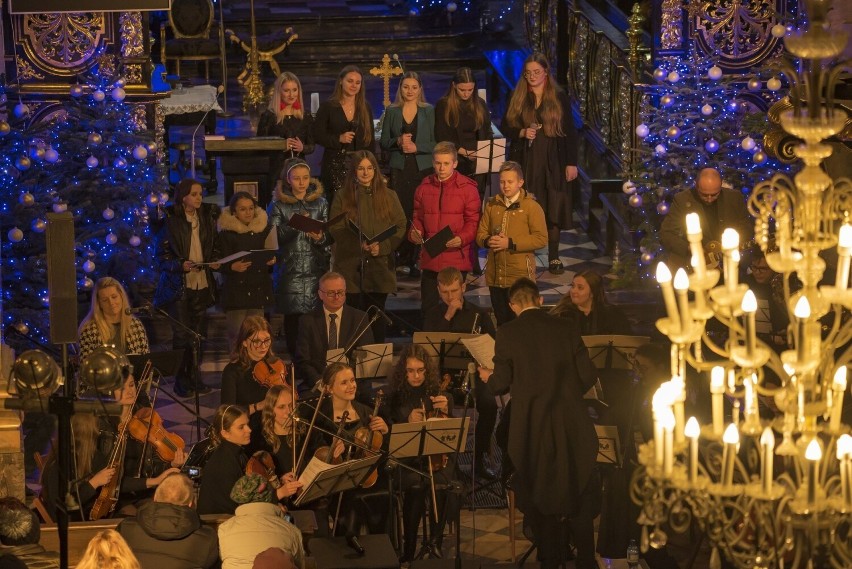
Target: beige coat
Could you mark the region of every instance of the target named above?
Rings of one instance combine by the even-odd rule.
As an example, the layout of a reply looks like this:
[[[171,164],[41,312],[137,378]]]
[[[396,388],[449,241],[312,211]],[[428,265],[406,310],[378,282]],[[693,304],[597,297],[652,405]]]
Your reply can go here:
[[[237,508],[233,517],[220,524],[218,530],[220,554],[223,569],[251,569],[256,556],[270,547],[278,547],[293,556],[297,567],[304,568],[304,552],[301,533],[297,527],[284,519],[282,511],[277,504],[256,502],[242,505]]]
[[[481,247],[487,247],[486,243],[490,236],[503,232],[510,240],[509,249],[498,252],[489,250],[487,259],[486,278],[489,287],[509,288],[518,278],[527,277],[536,281],[536,267],[534,251],[547,245],[548,236],[545,216],[542,208],[529,193],[522,189],[520,198],[509,207],[501,193],[487,201],[478,227],[476,241]]]

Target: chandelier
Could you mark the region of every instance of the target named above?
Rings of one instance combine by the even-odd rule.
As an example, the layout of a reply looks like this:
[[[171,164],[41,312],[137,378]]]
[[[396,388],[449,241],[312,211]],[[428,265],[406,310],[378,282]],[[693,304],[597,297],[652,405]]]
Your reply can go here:
[[[640,506],[641,548],[666,546],[667,530],[682,533],[695,524],[712,544],[710,569],[719,569],[722,555],[738,568],[846,569],[852,567],[852,438],[841,414],[852,352],[852,320],[843,320],[843,309],[852,309],[852,291],[848,288],[852,247],[852,183],[848,178],[832,180],[820,166],[832,149],[821,141],[842,131],[848,117],[834,105],[833,94],[842,65],[834,64],[846,45],[846,33],[828,29],[826,16],[831,0],[807,0],[808,28],[787,34],[785,48],[796,61],[782,63],[790,84],[791,109],[780,117],[783,129],[804,142],[795,151],[805,165],[793,180],[781,174],[756,186],[747,204],[755,220],[755,236],[771,269],[783,275],[786,307],[791,316],[788,331],[788,350],[778,354],[756,337],[756,298],[746,285],[738,283],[740,237],[730,228],[722,235],[722,272],[704,267],[701,228],[696,213],[686,216],[693,270],[690,276],[681,268],[674,276],[662,262],[656,270],[667,314],[655,324],[672,341],[672,379],[663,384],[653,397],[654,439],[641,447],[630,497]],[[709,377],[712,423],[701,427],[695,418],[684,418],[686,365]],[[838,259],[834,286],[820,285],[827,265],[820,253],[836,248]],[[706,322],[714,317],[728,328],[727,340],[719,343],[705,333]],[[773,400],[778,412],[772,420],[760,419],[758,399]],[[733,402],[732,420],[725,425],[722,404],[727,395]],[[793,273],[802,285],[797,292],[790,291]]]

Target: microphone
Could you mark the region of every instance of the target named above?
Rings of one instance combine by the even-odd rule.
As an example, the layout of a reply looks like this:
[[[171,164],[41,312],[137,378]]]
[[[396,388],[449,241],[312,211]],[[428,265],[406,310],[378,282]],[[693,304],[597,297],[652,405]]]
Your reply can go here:
[[[383,318],[387,325],[392,325],[393,323],[389,316],[376,305],[372,305],[368,308],[368,312],[371,310],[375,310],[375,314]]]
[[[150,314],[152,307],[149,305],[133,308],[126,308],[124,312],[126,315],[145,314]]]
[[[355,551],[359,556],[365,556],[365,550],[355,534],[347,531],[346,537],[346,541],[347,545]]]
[[[536,131],[540,129],[542,125],[538,123],[532,123],[529,128],[536,130]],[[530,148],[535,140],[528,140],[528,148]]]
[[[213,109],[212,107],[205,112],[200,121],[193,131],[191,143],[191,178],[195,180],[196,174],[196,148],[195,144],[196,136],[198,131],[204,123],[208,115]],[[215,97],[214,102],[218,107],[218,99],[225,89],[224,85],[220,85],[216,90],[216,95]]]
[[[403,72],[404,74],[404,68],[398,54],[394,53],[392,56],[392,58]]]
[[[475,362],[469,362],[467,365],[467,372],[465,382],[465,391],[469,391],[474,380],[476,376],[477,370]]]

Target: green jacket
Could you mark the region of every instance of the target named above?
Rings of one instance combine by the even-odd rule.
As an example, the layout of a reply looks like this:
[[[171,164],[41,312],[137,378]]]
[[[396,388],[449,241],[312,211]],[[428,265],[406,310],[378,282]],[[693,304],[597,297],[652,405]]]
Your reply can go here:
[[[404,169],[404,156],[397,142],[402,133],[402,129],[404,122],[401,106],[391,106],[386,109],[384,115],[380,141],[381,147],[389,152],[389,167],[397,169]],[[416,157],[418,169],[422,171],[432,167],[432,151],[436,143],[434,132],[435,118],[434,107],[428,104],[419,108],[416,116],[417,124],[417,131],[415,143],[417,148]]]

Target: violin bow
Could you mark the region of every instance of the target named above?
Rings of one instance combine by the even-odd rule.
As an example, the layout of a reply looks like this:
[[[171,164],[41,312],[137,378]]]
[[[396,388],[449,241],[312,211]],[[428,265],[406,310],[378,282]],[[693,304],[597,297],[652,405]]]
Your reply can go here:
[[[295,384],[295,366],[291,361],[290,370],[290,377],[292,400],[291,420],[292,440],[292,454],[294,471],[293,472],[295,476],[295,472],[297,458],[296,456],[297,436],[297,424],[295,420],[297,394]]]
[[[319,409],[326,393],[325,389],[322,389],[318,400],[302,446],[298,460],[295,464],[294,469],[294,473],[298,472],[304,459],[307,448],[308,441],[310,440],[311,432],[314,426],[316,420],[319,413]]]

